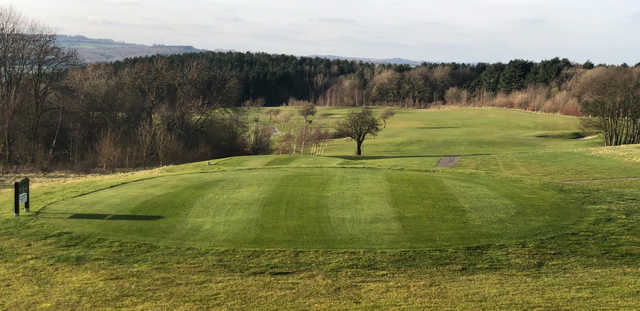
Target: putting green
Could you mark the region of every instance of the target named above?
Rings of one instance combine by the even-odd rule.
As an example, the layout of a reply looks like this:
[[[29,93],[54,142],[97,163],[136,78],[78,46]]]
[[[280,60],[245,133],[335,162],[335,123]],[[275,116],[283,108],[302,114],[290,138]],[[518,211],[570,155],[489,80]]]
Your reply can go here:
[[[296,168],[272,168],[169,176],[135,182],[57,203],[43,209],[38,218],[73,232],[93,233],[110,238],[143,240],[156,243],[181,244],[221,247],[319,249],[374,249],[423,248],[476,245],[534,238],[557,232],[576,222],[584,212],[581,208],[566,203],[562,196],[549,186],[527,183],[478,174],[432,173],[379,169]]]

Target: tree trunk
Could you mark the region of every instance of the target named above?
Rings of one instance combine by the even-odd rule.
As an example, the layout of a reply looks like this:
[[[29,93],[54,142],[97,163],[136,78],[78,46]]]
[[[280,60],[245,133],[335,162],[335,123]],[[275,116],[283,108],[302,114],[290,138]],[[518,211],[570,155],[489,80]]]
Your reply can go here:
[[[10,164],[11,160],[11,155],[12,151],[10,139],[10,128],[11,128],[10,124],[10,120],[8,119],[4,127],[5,127],[4,139],[5,149],[5,162],[6,164]]]
[[[50,149],[49,155],[50,159],[52,158],[56,145],[58,136],[61,129],[63,118],[63,111],[64,110],[60,109],[59,119],[57,124],[56,129]]]
[[[305,125],[303,129],[303,134],[301,150],[301,154],[304,155],[305,145],[306,140],[307,126],[306,117],[305,120]]]
[[[357,146],[356,155],[358,156],[362,156],[362,143],[364,142],[358,141],[357,142]]]

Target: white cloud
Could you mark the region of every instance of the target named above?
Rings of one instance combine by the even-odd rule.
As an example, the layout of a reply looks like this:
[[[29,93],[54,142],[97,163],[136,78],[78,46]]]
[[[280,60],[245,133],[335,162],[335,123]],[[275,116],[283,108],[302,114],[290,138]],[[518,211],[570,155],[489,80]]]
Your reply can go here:
[[[333,0],[317,1],[295,0],[187,0],[180,1],[160,0],[7,0],[0,5],[12,5],[26,15],[33,17],[63,32],[140,43],[191,44],[201,48],[246,50],[303,55],[328,53],[341,55],[369,57],[401,57],[423,60],[470,62],[483,61],[505,61],[515,58],[539,59],[560,56],[581,62],[591,58],[595,62],[618,63],[638,63],[640,59],[636,52],[640,45],[640,39],[631,32],[640,22],[640,2],[625,0],[598,1],[594,0],[447,0],[413,0],[397,1],[375,0]]]

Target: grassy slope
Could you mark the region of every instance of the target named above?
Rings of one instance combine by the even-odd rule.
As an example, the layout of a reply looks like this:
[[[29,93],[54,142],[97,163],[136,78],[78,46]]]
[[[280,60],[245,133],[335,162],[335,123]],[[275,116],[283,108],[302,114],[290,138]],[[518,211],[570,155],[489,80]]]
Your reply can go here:
[[[494,109],[467,109],[450,111],[415,111],[399,113],[377,140],[365,143],[367,158],[356,160],[350,157],[352,144],[335,140],[324,158],[296,157],[250,157],[226,159],[211,167],[200,163],[116,176],[93,177],[69,183],[52,183],[37,189],[35,208],[76,195],[128,181],[174,174],[176,180],[198,178],[208,187],[228,189],[207,200],[227,201],[226,194],[239,200],[222,209],[195,208],[184,230],[154,229],[147,224],[163,221],[139,221],[140,225],[130,225],[125,221],[41,218],[0,219],[0,285],[17,295],[0,297],[0,304],[10,309],[53,309],[101,306],[148,309],[166,308],[177,309],[244,307],[272,309],[324,307],[353,309],[422,307],[468,309],[603,309],[638,309],[640,271],[640,214],[637,209],[640,192],[639,181],[603,182],[569,185],[559,181],[640,176],[638,146],[610,149],[594,148],[598,140],[571,140],[562,138],[577,129],[577,119]],[[166,240],[178,241],[203,232],[220,234],[220,241],[252,241],[246,246],[301,247],[295,238],[288,243],[268,235],[291,230],[294,234],[324,232],[318,236],[341,238],[313,242],[316,246],[354,243],[365,248],[376,243],[387,246],[413,240],[397,247],[425,247],[423,229],[433,234],[461,225],[460,218],[451,213],[435,215],[436,220],[420,218],[415,202],[448,203],[468,219],[465,224],[503,218],[517,228],[540,228],[516,221],[533,218],[512,216],[505,199],[519,201],[565,200],[567,205],[538,205],[552,210],[536,215],[549,215],[548,219],[538,218],[552,231],[540,236],[502,236],[498,226],[483,226],[496,234],[488,244],[477,231],[453,230],[440,245],[434,237],[428,250],[384,251],[331,251],[214,249],[202,244],[195,248],[166,243],[128,241],[117,237],[116,230],[156,234]],[[96,210],[92,213],[128,215],[140,212],[127,206],[158,208],[151,199],[107,195],[110,201],[123,200],[122,210]],[[235,221],[233,230],[224,230],[201,220],[220,212],[230,219],[242,220],[254,217],[252,225],[244,228]],[[462,158],[458,169],[432,171],[439,154],[489,154]],[[161,190],[153,185],[169,186],[163,178],[121,186],[146,193]],[[409,189],[420,183],[434,191],[435,197],[424,191],[407,192],[401,187],[389,187],[384,191],[377,191],[384,182]],[[379,167],[412,170],[375,174],[371,170],[337,169],[341,167]],[[203,190],[196,186],[157,199],[164,202]],[[93,200],[92,205],[115,188],[71,201]],[[57,203],[43,210],[42,217],[48,212],[65,212],[66,203]],[[261,187],[272,187],[257,205],[250,202],[251,194],[265,192]],[[317,202],[333,212],[311,213],[301,207],[315,207]],[[358,196],[339,195],[356,189],[375,189]],[[275,179],[273,183],[262,185],[254,175]],[[389,209],[400,206],[409,206],[404,216]],[[311,195],[304,199],[289,194],[302,190]],[[9,194],[4,191],[0,204],[10,206]],[[346,110],[320,110],[335,117]],[[580,212],[579,222],[572,222],[570,211]],[[455,203],[443,190],[458,193]],[[232,172],[191,175],[187,173],[219,171]],[[420,222],[432,220],[431,227],[422,226]],[[500,191],[500,195],[487,195],[488,190]],[[237,210],[236,204],[247,206],[244,212]],[[186,212],[177,208],[164,214]],[[353,207],[349,211],[340,210],[340,205]],[[369,219],[369,223],[356,223],[356,219]],[[330,124],[335,118],[317,121]],[[527,196],[519,189],[531,188]],[[322,228],[321,224],[344,224]],[[286,208],[273,210],[284,202]],[[474,206],[476,211],[461,211]],[[520,208],[515,213],[532,211]],[[451,216],[446,223],[438,220]],[[217,176],[228,176],[221,182]]]

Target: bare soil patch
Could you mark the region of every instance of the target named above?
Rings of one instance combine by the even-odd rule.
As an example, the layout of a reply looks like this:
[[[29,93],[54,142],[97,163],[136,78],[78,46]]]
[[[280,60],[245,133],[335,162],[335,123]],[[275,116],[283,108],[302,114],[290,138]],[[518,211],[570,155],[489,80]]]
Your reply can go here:
[[[459,157],[457,156],[451,156],[449,157],[442,157],[435,167],[440,168],[453,168],[456,166],[459,159]]]

